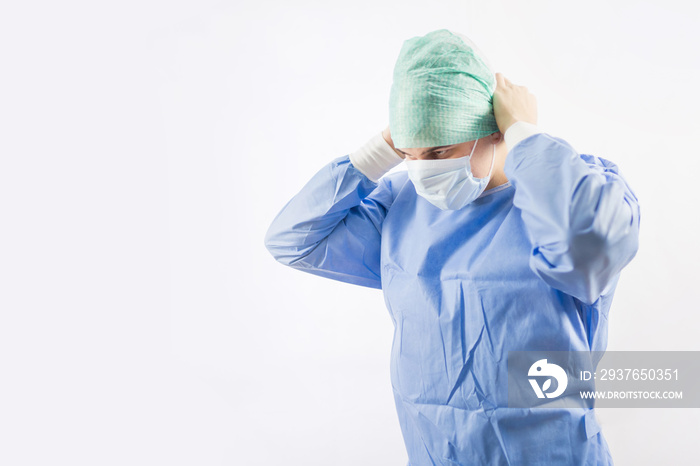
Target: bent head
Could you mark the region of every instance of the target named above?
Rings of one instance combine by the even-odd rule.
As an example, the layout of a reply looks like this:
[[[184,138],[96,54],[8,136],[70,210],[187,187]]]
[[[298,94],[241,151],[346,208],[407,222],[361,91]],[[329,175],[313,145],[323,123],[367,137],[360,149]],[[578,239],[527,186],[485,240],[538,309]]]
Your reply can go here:
[[[409,165],[409,175],[420,192],[438,206],[451,205],[463,205],[480,192],[507,182],[503,169],[507,150],[494,115],[492,102],[497,80],[487,59],[465,35],[442,29],[405,41],[395,65],[389,107],[391,134],[395,149],[403,155]],[[465,175],[459,171],[466,166],[468,170],[469,183],[465,183]],[[468,163],[449,159],[471,156]],[[427,163],[414,161],[442,159],[446,162]],[[445,200],[449,195],[454,202]]]

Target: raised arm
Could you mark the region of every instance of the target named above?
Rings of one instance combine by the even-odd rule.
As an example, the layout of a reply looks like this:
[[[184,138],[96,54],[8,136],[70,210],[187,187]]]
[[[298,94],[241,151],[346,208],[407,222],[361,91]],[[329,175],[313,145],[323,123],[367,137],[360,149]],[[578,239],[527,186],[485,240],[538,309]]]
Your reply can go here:
[[[630,262],[637,252],[640,218],[640,209],[635,195],[620,173],[616,165],[604,159],[579,153],[566,141],[541,132],[537,127],[537,106],[535,97],[523,86],[514,85],[500,73],[496,73],[497,86],[493,98],[494,114],[509,150],[504,167],[504,172],[515,188],[513,204],[519,208],[532,246],[530,268],[549,285],[578,299],[585,304],[591,304],[614,288],[622,268]]]
[[[313,176],[306,184],[282,209],[273,220],[265,236],[265,246],[277,261],[299,270],[348,283],[381,289],[380,268],[381,224],[392,201],[391,187],[382,175],[402,161],[379,132],[357,151],[334,159]]]
[[[510,127],[504,136],[509,149],[504,168],[506,175],[515,187],[514,205],[520,209],[532,246],[530,268],[549,285],[574,297],[587,304],[591,304],[615,286],[620,271],[630,262],[637,252],[640,220],[640,208],[636,197],[614,163],[601,158],[579,153],[566,141],[541,132],[533,125],[520,122]]]

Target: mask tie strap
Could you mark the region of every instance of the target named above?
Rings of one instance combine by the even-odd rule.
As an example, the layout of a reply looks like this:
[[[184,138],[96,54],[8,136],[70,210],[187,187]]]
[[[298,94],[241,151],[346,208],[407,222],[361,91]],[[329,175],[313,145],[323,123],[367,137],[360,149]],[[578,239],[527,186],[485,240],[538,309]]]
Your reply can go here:
[[[496,146],[497,145],[493,144],[493,156],[491,166],[488,174],[487,177],[490,178],[492,174],[492,170],[493,170],[495,164],[496,150]]]
[[[479,178],[473,177],[478,180],[490,179],[495,164],[496,150],[496,146],[497,145],[493,144],[494,149],[493,150],[493,155],[492,160],[488,174],[486,177]]]

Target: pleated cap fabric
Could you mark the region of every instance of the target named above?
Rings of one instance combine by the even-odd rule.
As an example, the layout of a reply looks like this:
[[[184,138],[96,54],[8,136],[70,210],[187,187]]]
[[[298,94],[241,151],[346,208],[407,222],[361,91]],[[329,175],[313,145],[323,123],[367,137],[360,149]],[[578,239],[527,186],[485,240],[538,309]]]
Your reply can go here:
[[[389,104],[389,121],[392,140],[396,148],[420,148],[456,144],[481,138],[498,131],[492,103],[496,82],[495,75],[488,61],[472,41],[463,34],[441,29],[405,41],[395,64]]]

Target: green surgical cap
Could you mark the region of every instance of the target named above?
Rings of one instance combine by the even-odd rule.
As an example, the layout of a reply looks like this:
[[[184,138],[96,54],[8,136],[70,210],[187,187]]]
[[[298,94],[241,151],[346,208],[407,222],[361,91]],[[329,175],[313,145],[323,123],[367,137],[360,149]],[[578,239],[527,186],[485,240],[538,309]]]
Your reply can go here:
[[[481,138],[499,131],[493,111],[492,99],[496,84],[495,75],[486,58],[466,36],[442,28],[419,37],[405,40],[394,68],[393,81],[390,94],[389,121],[391,135],[395,148],[421,148],[456,144]]]

